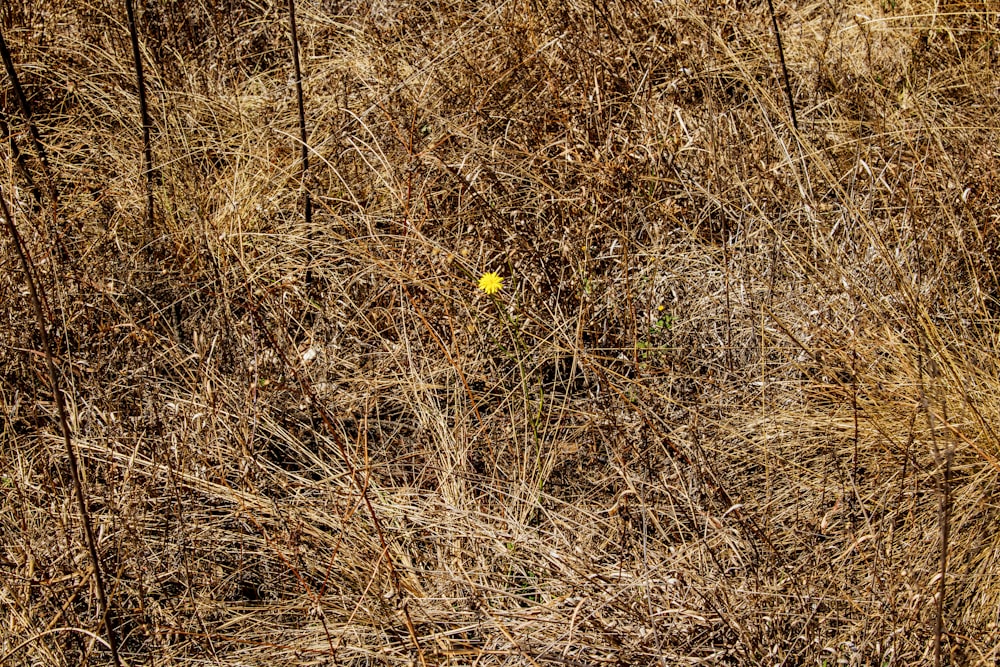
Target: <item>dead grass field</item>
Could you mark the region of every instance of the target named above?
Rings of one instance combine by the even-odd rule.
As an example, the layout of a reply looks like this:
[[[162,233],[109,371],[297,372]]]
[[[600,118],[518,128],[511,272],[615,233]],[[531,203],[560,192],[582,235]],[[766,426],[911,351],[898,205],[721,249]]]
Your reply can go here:
[[[1,237],[0,664],[21,667],[114,664],[108,641],[118,641],[121,664],[158,666],[453,665],[1000,665],[1000,356],[998,352],[1000,181],[1000,11],[991,0],[774,1],[798,127],[793,126],[768,3],[733,0],[297,1],[309,170],[303,179],[287,3],[274,0],[140,1],[137,15],[152,129],[155,217],[146,223],[142,124],[124,3],[105,0],[13,0],[0,7],[0,26],[33,112],[28,124],[3,73],[2,197],[32,259],[111,611],[105,624],[29,288],[9,232]],[[487,270],[504,276],[504,290],[489,297],[475,287]],[[47,153],[48,175],[30,136],[33,125]]]

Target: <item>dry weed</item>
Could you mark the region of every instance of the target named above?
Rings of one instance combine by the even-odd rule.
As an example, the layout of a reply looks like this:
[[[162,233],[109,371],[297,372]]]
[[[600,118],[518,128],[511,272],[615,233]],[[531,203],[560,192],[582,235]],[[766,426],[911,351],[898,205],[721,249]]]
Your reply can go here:
[[[998,484],[997,227],[1000,217],[996,140],[998,13],[987,1],[775,3],[800,130],[793,130],[767,5],[727,2],[297,2],[310,167],[304,185],[285,2],[140,3],[137,20],[146,70],[156,171],[154,224],[147,226],[141,124],[124,10],[108,0],[13,1],[0,10],[1,24],[47,151],[60,200],[37,205],[10,147],[16,145],[39,180],[41,167],[5,76],[3,118],[10,128],[2,187],[49,296],[46,308],[125,662],[134,665],[353,665],[996,664],[999,640]],[[4,242],[0,465],[0,663],[14,665],[108,664],[91,572],[23,276]],[[504,277],[503,290],[488,296],[475,288],[484,271]],[[312,225],[303,218],[303,188],[312,197]]]

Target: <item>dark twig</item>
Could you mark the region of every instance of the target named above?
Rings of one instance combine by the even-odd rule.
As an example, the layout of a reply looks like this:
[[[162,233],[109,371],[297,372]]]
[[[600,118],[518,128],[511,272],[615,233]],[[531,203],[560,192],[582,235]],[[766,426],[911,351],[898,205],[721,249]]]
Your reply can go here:
[[[942,475],[940,510],[940,566],[936,609],[935,632],[935,666],[939,667],[942,663],[942,640],[944,625],[944,611],[950,534],[951,492],[951,469],[955,447],[948,445],[944,453],[944,469]]]
[[[304,101],[297,29],[295,4],[294,0],[288,0],[289,23],[296,94],[301,156],[301,184],[304,200],[304,214],[305,222],[311,241],[312,237],[312,207],[311,198],[307,182],[309,167],[307,136],[304,108]],[[311,282],[312,260],[312,253],[310,248],[305,280],[307,287]]]
[[[935,606],[934,647],[934,666],[938,667],[942,666],[942,640],[944,625],[944,602],[945,598],[950,534],[951,487],[951,469],[955,447],[950,443],[942,450],[937,438],[938,422],[930,404],[931,398],[926,391],[924,383],[925,374],[935,379],[940,373],[939,366],[931,360],[925,341],[918,352],[919,393],[920,405],[926,416],[936,464],[941,468],[939,513],[940,549],[939,561],[938,586]],[[947,408],[942,402],[942,413],[941,418],[945,427],[948,423]]]
[[[18,171],[26,182],[39,210],[45,206],[43,195],[32,175],[24,155],[20,150],[14,135],[2,112],[0,112],[0,136],[7,138],[10,152]],[[70,268],[79,283],[79,276],[76,265],[72,258],[63,236],[59,229],[52,225],[50,232],[55,241],[61,260],[69,262]],[[52,219],[56,219],[57,213],[56,200],[52,198]]]
[[[954,443],[948,443],[942,452],[937,448],[935,439],[935,457],[939,466],[943,467],[940,486],[939,517],[940,541],[939,568],[939,576],[935,615],[934,645],[935,653],[935,667],[939,667],[942,663],[942,639],[944,631],[944,625],[946,584],[949,561],[948,557],[950,537],[951,499],[951,471],[954,454]],[[942,400],[942,413],[941,417],[944,424],[948,424],[947,405]]]
[[[780,62],[782,69],[784,84],[788,100],[793,127],[798,131],[798,125],[795,105],[790,83],[790,80],[786,63],[780,31],[778,24],[774,7],[773,0],[768,0],[768,5],[775,35]]]
[[[134,62],[142,126],[144,162],[144,171],[146,179],[146,216],[147,228],[151,230],[153,226],[154,204],[154,177],[151,140],[151,122],[148,109],[141,54],[136,25],[133,0],[125,0],[126,11]]]
[[[2,190],[0,190],[0,211],[3,215],[6,227],[21,264],[35,316],[51,387],[58,412],[60,426],[85,535],[85,539],[94,568],[95,584],[102,622],[106,630],[114,665],[118,667],[122,665],[118,652],[118,641],[113,615],[108,600],[86,495],[75,450],[72,443],[65,400],[59,384],[59,379],[45,323],[41,300],[45,298],[44,287],[34,279],[34,266],[17,230]]]
[[[18,146],[10,127],[1,111],[0,113],[0,134],[4,138],[8,139],[10,150],[18,171],[25,180],[36,202],[39,206],[43,206],[43,200],[41,191],[38,188],[30,172],[25,159]]]
[[[42,165],[43,173],[46,179],[50,194],[54,202],[58,199],[56,187],[51,175],[46,152],[41,140],[40,132],[34,122],[30,103],[25,94],[16,71],[12,57],[2,33],[0,30],[0,53],[16,99],[18,106],[27,125],[34,149]]]
[[[51,204],[50,231],[54,239],[61,260],[69,263],[71,273],[79,282],[79,272],[60,229],[55,223],[58,216],[58,191],[48,163],[47,153],[42,142],[40,133],[34,122],[32,108],[20,82],[11,53],[0,31],[0,57],[3,61],[20,111],[27,126],[32,145],[38,158]],[[0,113],[0,133],[9,137],[10,150],[19,171],[27,183],[39,207],[44,206],[41,192],[30,172],[28,164],[16,143],[10,127],[5,118]]]
[[[365,507],[379,541],[382,555],[396,597],[400,604],[411,640],[416,648],[421,665],[426,665],[423,651],[409,612],[408,601],[401,577],[390,552],[390,545],[383,524],[369,496],[369,475],[361,472],[355,464],[347,445],[335,423],[335,418],[327,411],[306,375],[298,370],[297,366],[292,363],[284,348],[266,323],[258,307],[248,307],[250,312],[259,330],[264,336],[269,347],[299,386],[303,395],[315,410],[337,448],[361,502]],[[249,303],[253,303],[255,299],[249,283],[247,283]]]

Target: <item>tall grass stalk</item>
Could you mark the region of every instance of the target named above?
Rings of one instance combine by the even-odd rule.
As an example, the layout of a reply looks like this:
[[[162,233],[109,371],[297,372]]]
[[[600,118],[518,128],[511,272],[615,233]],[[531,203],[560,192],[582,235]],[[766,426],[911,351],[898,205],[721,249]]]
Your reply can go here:
[[[126,11],[126,16],[133,58],[133,64],[137,88],[142,133],[143,153],[143,173],[145,181],[145,195],[146,209],[145,213],[146,227],[149,233],[154,233],[154,187],[155,177],[151,139],[151,132],[152,122],[149,114],[143,64],[134,7],[134,0],[124,0]]]
[[[309,152],[308,137],[305,118],[305,113],[297,22],[295,0],[288,0],[287,6],[295,91],[300,150],[300,189],[303,200],[303,212],[304,220],[310,242],[314,238],[312,226],[312,200],[308,181],[309,177]],[[311,284],[313,265],[313,249],[309,248],[305,280],[307,286]]]
[[[115,616],[106,589],[101,559],[76,451],[73,445],[65,399],[61,387],[48,334],[42,302],[46,300],[44,288],[34,277],[36,272],[33,263],[16,227],[4,192],[0,188],[0,208],[9,237],[20,263],[34,315],[50,386],[56,407],[64,448],[69,466],[75,496],[86,543],[93,568],[94,585],[98,600],[98,617],[105,630],[113,664],[117,667],[122,665],[118,650],[119,642]]]
[[[786,62],[782,39],[773,2],[775,0],[768,0],[768,7],[774,34],[782,72],[782,77],[789,107],[790,115],[794,129],[799,129],[794,97],[791,86],[790,79]]]
[[[2,30],[0,30],[0,57],[3,61],[10,83],[15,100],[27,126],[32,145],[41,164],[44,177],[50,195],[54,201],[58,199],[58,191],[50,169],[47,153],[41,139],[41,134],[34,120],[31,105],[24,91],[13,60]]]

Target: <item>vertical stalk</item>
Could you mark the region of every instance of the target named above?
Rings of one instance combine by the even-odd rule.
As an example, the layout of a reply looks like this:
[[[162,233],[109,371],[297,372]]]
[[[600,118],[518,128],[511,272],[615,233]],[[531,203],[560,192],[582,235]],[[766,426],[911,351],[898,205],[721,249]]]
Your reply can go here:
[[[951,494],[951,469],[954,452],[954,446],[949,443],[944,454],[944,469],[942,475],[940,508],[939,509],[940,539],[939,576],[937,597],[934,639],[935,657],[935,666],[939,667],[942,663],[942,639],[944,627],[944,609],[946,590],[946,583],[948,568],[948,558],[950,534]]]
[[[944,614],[950,533],[951,493],[951,470],[954,454],[954,443],[947,443],[943,449],[937,438],[938,422],[931,408],[931,401],[934,396],[929,396],[924,383],[925,374],[932,380],[940,375],[939,367],[931,360],[926,340],[921,341],[921,347],[918,353],[918,369],[920,406],[925,414],[932,443],[935,462],[941,470],[939,513],[940,555],[935,610],[935,618],[933,642],[935,667],[941,667],[943,658],[942,649],[942,640],[944,632]],[[941,398],[942,426],[947,427],[949,422],[946,402]]]
[[[2,112],[0,112],[0,135],[8,139],[10,152],[19,172],[26,182],[37,204],[41,207],[43,204],[43,200],[41,192],[35,183],[27,166],[25,159],[18,146],[10,127],[7,122]]]
[[[142,130],[144,161],[144,171],[146,179],[146,218],[147,228],[151,230],[153,226],[154,204],[154,178],[151,141],[150,137],[151,129],[151,122],[148,111],[147,101],[141,54],[135,18],[134,4],[133,0],[125,0],[126,11],[134,62],[142,126]]]
[[[949,560],[949,547],[951,528],[951,473],[955,447],[953,442],[949,442],[944,445],[943,452],[935,448],[935,459],[939,466],[943,467],[940,484],[939,519],[940,544],[939,565],[939,576],[935,615],[934,645],[935,655],[934,661],[935,667],[940,667],[943,659],[943,651],[942,640],[944,633],[946,585]],[[943,423],[947,426],[949,422],[947,405],[942,399],[941,406]]]
[[[798,131],[798,125],[795,105],[783,48],[783,45],[774,7],[773,0],[768,0],[768,5],[772,22],[773,29],[775,34],[778,52],[783,75],[785,89],[788,100],[793,127]]]
[[[27,126],[31,142],[41,167],[46,193],[49,197],[51,206],[51,226],[50,230],[59,251],[59,259],[68,262],[75,277],[79,278],[75,264],[65,242],[61,231],[56,223],[58,212],[58,191],[49,165],[47,153],[41,139],[40,131],[34,121],[32,109],[19,79],[8,45],[0,31],[0,57],[3,61],[18,107]],[[42,194],[30,172],[27,162],[16,143],[4,113],[0,112],[0,132],[9,137],[10,149],[18,169],[27,183],[39,207],[43,206]]]
[[[32,144],[41,163],[43,172],[49,189],[49,193],[53,201],[57,200],[57,192],[54,181],[51,176],[47,155],[38,129],[34,122],[30,104],[24,92],[15,68],[11,54],[1,31],[0,32],[0,57],[3,61],[5,69],[10,80],[17,104],[27,125]]]
[[[122,665],[118,651],[118,640],[113,615],[107,598],[103,575],[87,499],[75,450],[72,443],[67,411],[46,328],[41,302],[45,297],[43,285],[35,283],[32,261],[19,235],[2,191],[0,191],[0,208],[9,234],[23,270],[35,316],[51,387],[56,405],[65,449],[68,458],[75,494],[83,525],[86,543],[93,566],[101,621],[107,631],[107,641],[112,653],[113,663],[118,667]]]
[[[288,0],[288,7],[294,78],[296,93],[300,146],[301,174],[301,187],[304,199],[304,217],[310,240],[312,240],[312,207],[311,198],[307,182],[309,166],[307,136],[304,108],[304,99],[302,87],[302,79],[297,31],[295,0]],[[310,248],[305,280],[308,287],[312,280],[312,252]]]

